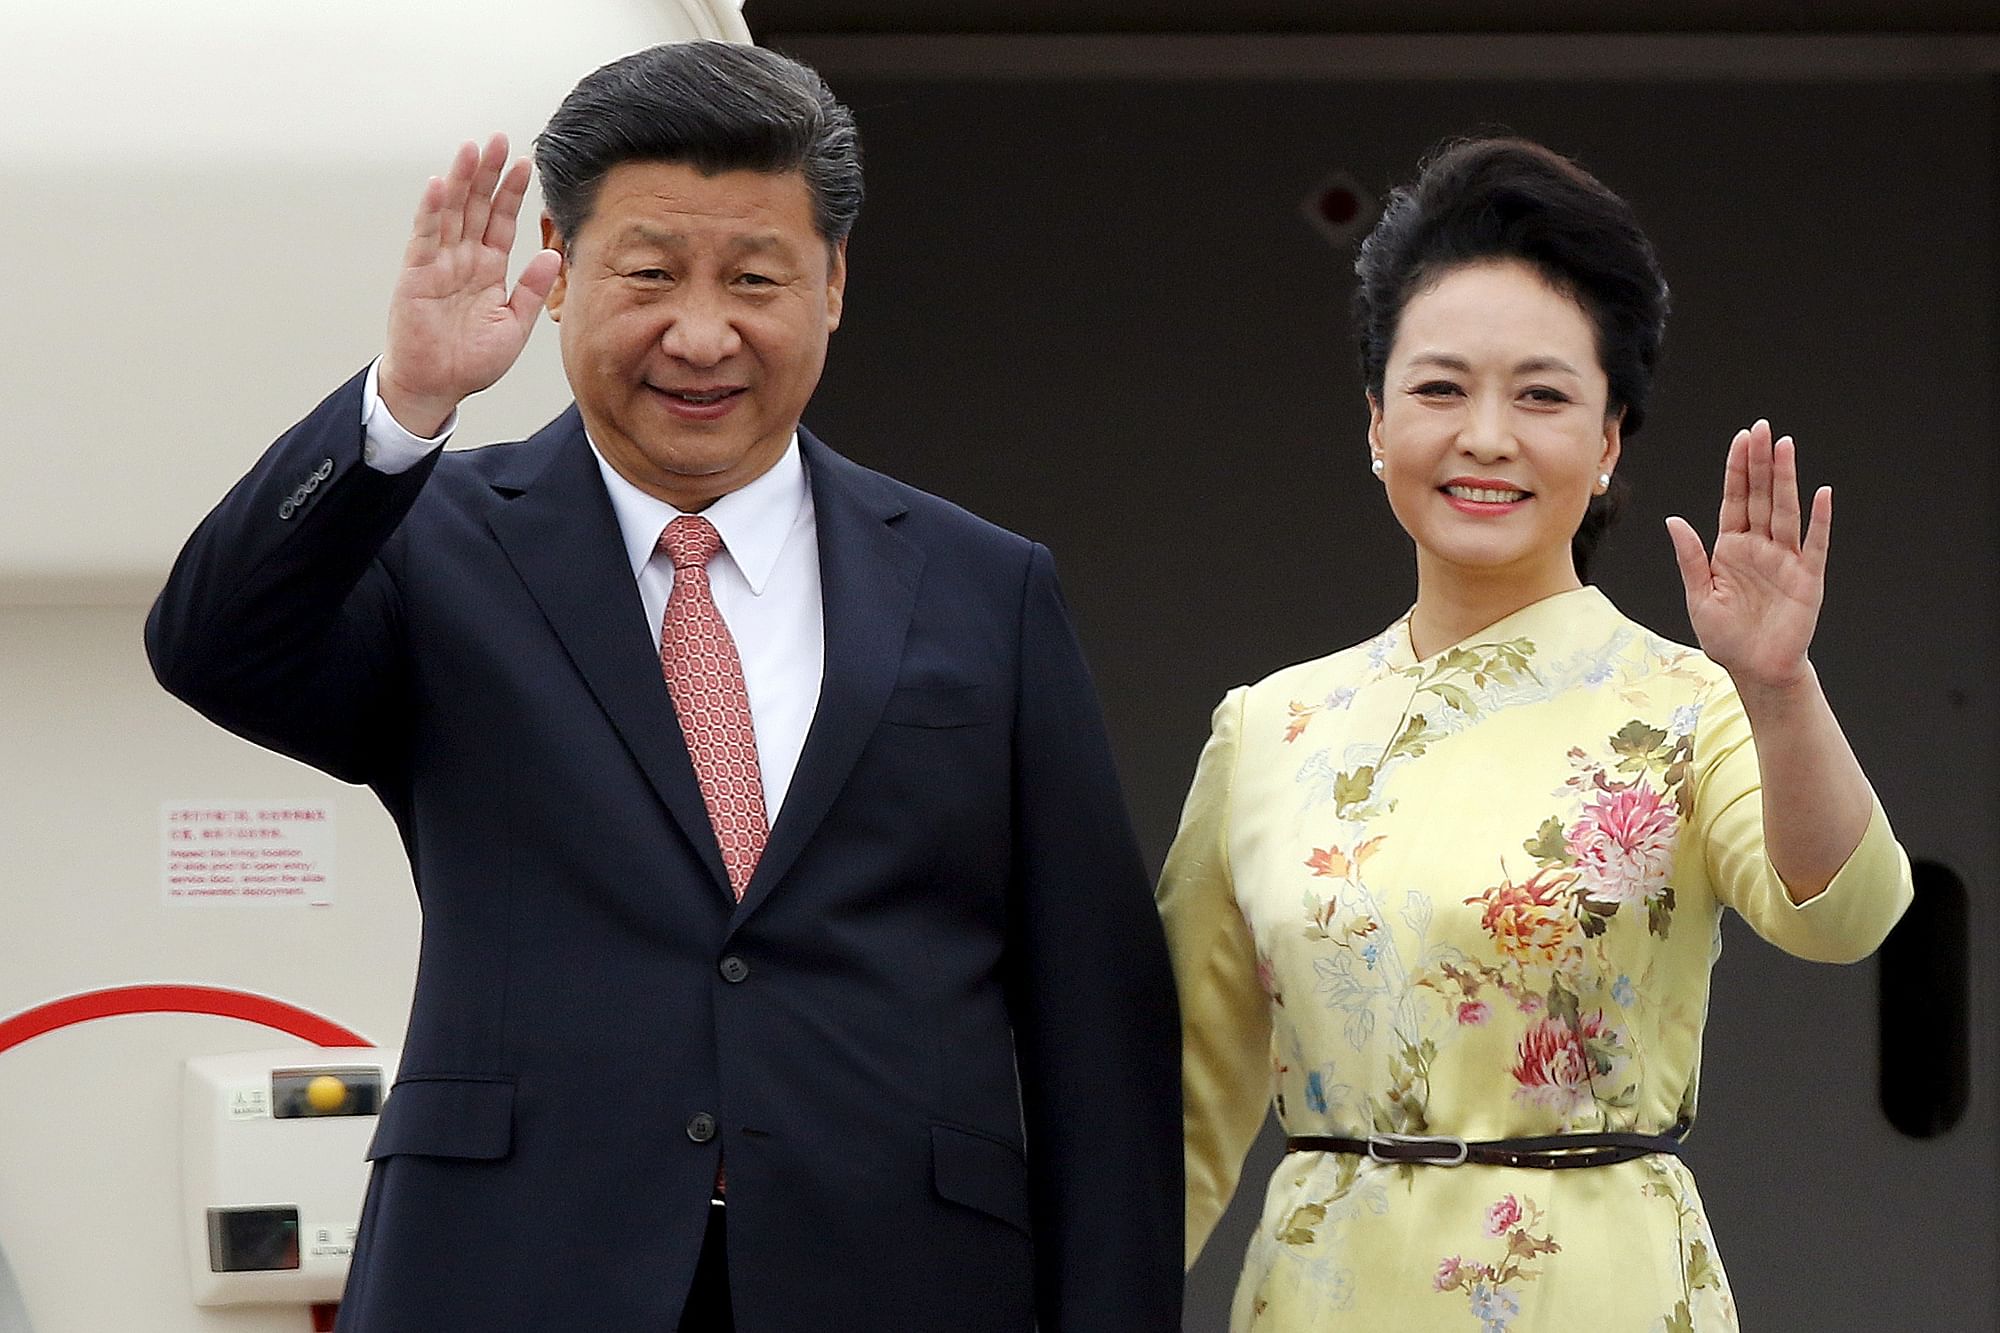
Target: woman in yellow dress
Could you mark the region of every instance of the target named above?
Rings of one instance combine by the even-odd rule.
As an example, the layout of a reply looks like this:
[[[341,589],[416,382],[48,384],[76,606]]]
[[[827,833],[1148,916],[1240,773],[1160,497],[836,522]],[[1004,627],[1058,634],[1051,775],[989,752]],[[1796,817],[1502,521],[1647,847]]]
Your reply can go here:
[[[1910,900],[1909,866],[1819,687],[1807,653],[1822,598],[1832,494],[1818,491],[1802,536],[1794,446],[1760,421],[1731,441],[1713,551],[1679,518],[1668,522],[1700,651],[1655,636],[1581,581],[1572,543],[1597,527],[1625,440],[1639,429],[1668,301],[1652,250],[1624,201],[1564,158],[1519,140],[1476,140],[1447,147],[1392,199],[1356,263],[1371,467],[1416,549],[1417,599],[1408,614],[1368,641],[1229,692],[1217,709],[1159,890],[1184,1008],[1189,1263],[1233,1194],[1244,1155],[1272,1101],[1288,1138],[1235,1294],[1231,1330],[1714,1332],[1737,1328],[1730,1291],[1678,1141],[1693,1117],[1709,976],[1725,905],[1778,947],[1811,960],[1851,961],[1874,949]]]

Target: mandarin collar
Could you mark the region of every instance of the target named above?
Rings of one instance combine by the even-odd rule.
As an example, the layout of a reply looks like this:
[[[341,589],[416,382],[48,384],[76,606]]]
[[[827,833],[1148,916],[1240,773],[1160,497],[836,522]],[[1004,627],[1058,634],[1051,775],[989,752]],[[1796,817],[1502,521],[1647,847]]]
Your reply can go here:
[[[1547,641],[1544,649],[1574,640],[1581,644],[1599,631],[1606,620],[1618,618],[1618,612],[1595,585],[1586,584],[1533,601],[1459,641],[1419,660],[1410,642],[1408,610],[1371,642],[1371,655],[1379,664],[1395,671],[1433,663],[1455,649],[1475,643],[1488,643],[1510,638],[1528,636]]]

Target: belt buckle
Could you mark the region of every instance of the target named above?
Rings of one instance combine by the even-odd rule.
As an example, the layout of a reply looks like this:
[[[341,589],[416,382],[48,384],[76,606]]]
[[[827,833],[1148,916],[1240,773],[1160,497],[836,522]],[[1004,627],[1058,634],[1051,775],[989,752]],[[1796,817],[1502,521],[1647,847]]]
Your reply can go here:
[[[1367,1141],[1369,1158],[1379,1163],[1396,1165],[1419,1164],[1452,1167],[1464,1164],[1468,1160],[1469,1148],[1465,1139],[1453,1136],[1412,1135],[1393,1133],[1369,1134]],[[1396,1145],[1427,1147],[1434,1146],[1444,1150],[1444,1156],[1404,1155],[1384,1156],[1385,1150]]]

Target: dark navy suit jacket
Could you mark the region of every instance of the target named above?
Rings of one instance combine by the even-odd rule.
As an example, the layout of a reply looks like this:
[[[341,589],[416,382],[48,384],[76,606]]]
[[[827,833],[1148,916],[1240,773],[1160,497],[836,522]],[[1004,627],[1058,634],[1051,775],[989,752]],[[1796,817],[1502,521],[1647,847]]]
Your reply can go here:
[[[420,965],[401,1072],[369,1153],[375,1164],[340,1327],[362,1333],[671,1329],[691,1279],[719,1161],[727,1154],[728,1242],[737,1325],[748,1333],[843,1331],[1159,1333],[1179,1328],[1181,1197],[1177,1021],[1163,943],[1094,696],[1045,550],[799,437],[817,512],[825,633],[824,688],[795,777],[742,903],[732,900],[602,480],[574,407],[527,441],[440,456],[396,477],[363,465],[359,376],[277,442],[193,535],[147,622],[147,648],[162,683],[226,728],[378,793],[402,830],[424,912]]]

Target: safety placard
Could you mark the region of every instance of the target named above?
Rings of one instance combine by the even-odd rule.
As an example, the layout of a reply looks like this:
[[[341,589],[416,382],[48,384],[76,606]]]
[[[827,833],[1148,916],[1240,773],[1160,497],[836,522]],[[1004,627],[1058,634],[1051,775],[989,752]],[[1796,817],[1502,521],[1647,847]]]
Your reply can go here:
[[[287,903],[322,906],[332,903],[334,843],[333,806],[322,802],[298,801],[181,801],[162,804],[162,890],[166,903]]]

